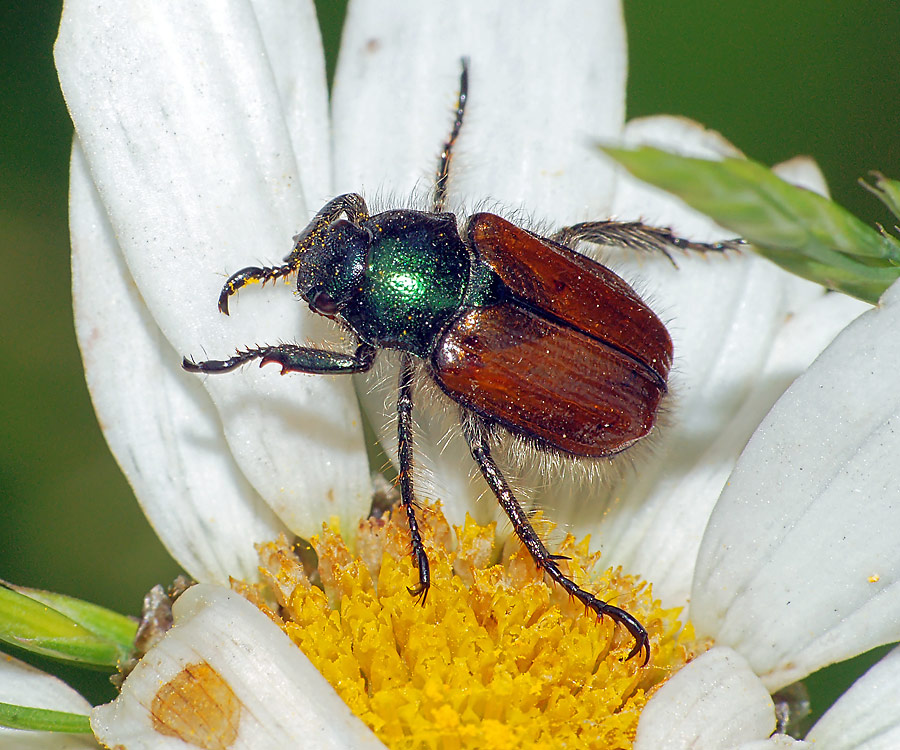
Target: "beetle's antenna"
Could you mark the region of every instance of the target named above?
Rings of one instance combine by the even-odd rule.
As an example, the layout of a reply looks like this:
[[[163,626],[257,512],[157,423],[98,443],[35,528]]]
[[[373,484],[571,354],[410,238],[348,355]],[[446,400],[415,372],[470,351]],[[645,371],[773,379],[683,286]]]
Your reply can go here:
[[[461,129],[468,93],[468,58],[462,57],[461,62],[462,68],[460,77],[459,92],[454,123],[449,138],[445,143],[441,153],[437,170],[432,211],[438,213],[444,210],[449,172],[453,147]]]
[[[229,299],[240,289],[250,283],[264,283],[291,275],[298,270],[303,253],[309,246],[315,243],[320,235],[327,230],[330,224],[342,214],[346,215],[349,220],[357,224],[369,218],[368,210],[362,197],[356,194],[344,194],[334,198],[323,207],[304,230],[293,238],[295,242],[292,252],[286,257],[283,265],[270,267],[247,267],[233,274],[226,282],[219,296],[218,306],[219,312],[229,315]]]

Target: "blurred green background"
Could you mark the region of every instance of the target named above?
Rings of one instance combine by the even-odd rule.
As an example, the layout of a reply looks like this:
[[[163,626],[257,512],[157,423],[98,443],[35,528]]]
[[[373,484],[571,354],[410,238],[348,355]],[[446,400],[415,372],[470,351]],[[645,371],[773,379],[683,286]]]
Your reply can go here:
[[[98,429],[85,386],[72,324],[66,212],[68,156],[72,131],[53,69],[52,48],[62,2],[7,1],[0,3],[0,61],[0,250],[2,261],[2,356],[0,368],[0,578],[75,595],[129,613],[139,613],[142,596],[156,582],[169,582],[179,572],[144,520]],[[900,7],[894,2],[867,0],[731,3],[695,0],[664,4],[656,0],[624,0],[631,57],[628,108],[630,117],[663,112],[687,115],[717,129],[751,157],[770,164],[801,153],[813,155],[822,167],[836,199],[868,222],[892,223],[887,212],[855,183],[873,168],[900,179]],[[834,667],[808,681],[816,710],[824,708],[874,656],[849,667]],[[331,71],[336,53],[344,2],[319,2],[319,8]],[[113,696],[102,674],[88,679],[64,672],[94,703]]]

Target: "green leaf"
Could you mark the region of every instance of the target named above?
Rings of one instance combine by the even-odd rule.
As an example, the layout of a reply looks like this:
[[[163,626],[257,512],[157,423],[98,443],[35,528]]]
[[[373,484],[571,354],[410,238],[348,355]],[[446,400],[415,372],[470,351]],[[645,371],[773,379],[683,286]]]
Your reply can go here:
[[[89,629],[44,603],[7,588],[0,587],[0,640],[31,652],[37,653],[64,661],[103,667],[115,668],[120,659],[124,659],[130,649],[116,641],[96,634]]]
[[[601,146],[603,151],[617,160],[638,178],[672,193],[694,208],[711,217],[715,222],[747,240],[758,253],[796,274],[875,304],[883,292],[900,274],[900,242],[869,227],[840,206],[813,192],[791,185],[758,163],[743,158],[729,158],[719,161],[682,157],[650,147],[641,147],[634,150]]]
[[[14,729],[68,733],[91,733],[91,729],[88,715],[15,705],[6,703],[0,703],[0,726]]]

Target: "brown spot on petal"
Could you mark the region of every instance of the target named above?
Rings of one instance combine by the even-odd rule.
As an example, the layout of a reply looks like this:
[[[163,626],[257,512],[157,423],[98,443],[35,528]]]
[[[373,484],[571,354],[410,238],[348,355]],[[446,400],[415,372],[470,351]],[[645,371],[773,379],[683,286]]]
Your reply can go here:
[[[197,662],[187,666],[159,689],[152,702],[151,715],[155,731],[163,735],[176,737],[190,744],[205,750],[227,750],[237,737],[240,718],[241,704],[226,681],[207,662]]]

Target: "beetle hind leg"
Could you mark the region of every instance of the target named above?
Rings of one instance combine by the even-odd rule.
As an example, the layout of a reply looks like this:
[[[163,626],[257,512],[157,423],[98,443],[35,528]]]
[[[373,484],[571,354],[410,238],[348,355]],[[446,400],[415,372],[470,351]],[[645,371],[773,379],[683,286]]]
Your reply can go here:
[[[535,562],[552,580],[602,618],[605,615],[626,628],[635,640],[635,645],[627,656],[628,660],[643,651],[645,664],[649,661],[650,651],[649,637],[646,630],[636,618],[624,610],[607,603],[583,589],[563,573],[557,562],[565,557],[551,554],[541,540],[509,486],[491,454],[487,427],[481,419],[472,415],[464,415],[462,422],[464,434],[473,457],[486,481],[510,520],[516,533],[531,555]]]

